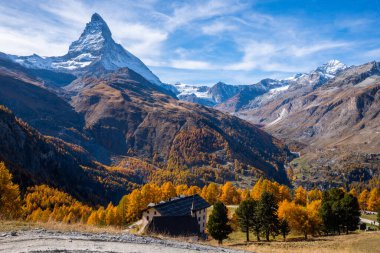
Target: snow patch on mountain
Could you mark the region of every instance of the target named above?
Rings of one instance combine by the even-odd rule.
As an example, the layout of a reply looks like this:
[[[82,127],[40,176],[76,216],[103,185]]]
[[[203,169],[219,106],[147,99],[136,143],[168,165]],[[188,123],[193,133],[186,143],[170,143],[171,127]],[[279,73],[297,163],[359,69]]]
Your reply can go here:
[[[266,126],[269,126],[277,124],[279,122],[287,116],[288,112],[285,108],[283,108],[278,117],[273,121],[267,124]]]
[[[205,86],[192,85],[180,83],[176,83],[175,86],[179,92],[178,96],[185,96],[194,94],[196,97],[200,98],[204,98],[211,99],[211,95],[208,93],[209,89],[209,87]]]

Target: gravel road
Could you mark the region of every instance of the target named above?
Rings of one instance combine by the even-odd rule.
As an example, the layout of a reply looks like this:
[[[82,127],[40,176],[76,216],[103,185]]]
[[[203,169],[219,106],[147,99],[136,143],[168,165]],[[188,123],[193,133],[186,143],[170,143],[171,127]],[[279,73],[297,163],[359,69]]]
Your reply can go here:
[[[48,231],[41,229],[36,230],[12,232],[0,234],[0,252],[14,253],[23,252],[69,252],[71,253],[76,252],[80,253],[85,252],[117,252],[150,253],[185,253],[214,252],[237,253],[241,253],[244,251],[237,251],[219,247],[205,246],[194,243],[180,242],[172,240],[163,240],[149,237],[145,237],[128,234],[113,235],[111,234],[97,234],[74,232],[58,232]]]

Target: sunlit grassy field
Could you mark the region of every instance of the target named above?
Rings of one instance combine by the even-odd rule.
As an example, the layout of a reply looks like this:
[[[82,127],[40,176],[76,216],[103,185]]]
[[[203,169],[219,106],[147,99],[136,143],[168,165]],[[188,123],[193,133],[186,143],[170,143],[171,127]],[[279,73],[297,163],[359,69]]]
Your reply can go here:
[[[364,218],[374,221],[377,221],[377,215],[373,214],[362,214],[361,217]]]
[[[225,240],[223,244],[226,246],[251,251],[261,253],[305,253],[352,253],[356,252],[361,253],[380,253],[380,231],[368,232],[364,232],[358,231],[348,235],[315,237],[309,236],[309,240],[305,241],[302,235],[291,233],[288,236],[286,242],[284,242],[282,236],[277,236],[274,240],[272,237],[270,242],[263,241],[257,242],[254,234],[250,233],[250,243],[246,244],[246,234],[238,230],[230,234],[229,239]],[[235,211],[238,206],[228,206],[230,217]],[[364,215],[361,217],[373,220],[376,220],[376,215]],[[218,245],[214,239],[207,242],[213,245]],[[210,208],[208,214],[213,210]]]
[[[224,246],[230,247],[261,253],[318,253],[380,253],[380,232],[376,231],[377,232],[360,232],[347,235],[312,238],[306,241],[301,238],[303,237],[291,236],[285,243],[280,239],[267,242],[251,242],[248,244],[244,242],[245,238],[243,234],[233,233],[230,238],[224,242]],[[218,245],[216,241],[209,242],[214,245]]]

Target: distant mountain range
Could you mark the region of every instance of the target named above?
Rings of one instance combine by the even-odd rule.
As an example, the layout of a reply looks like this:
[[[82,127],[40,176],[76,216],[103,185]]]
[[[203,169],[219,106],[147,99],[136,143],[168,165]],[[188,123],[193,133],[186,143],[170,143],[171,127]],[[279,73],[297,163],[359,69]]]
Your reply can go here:
[[[347,68],[347,66],[337,60],[332,60],[309,73],[299,73],[292,77],[283,80],[269,79],[264,79],[257,83],[249,85],[235,85],[219,82],[212,86],[203,86],[184,84],[178,83],[174,85],[178,90],[177,95],[179,99],[186,101],[193,102],[208,106],[212,106],[221,105],[222,110],[235,111],[245,106],[244,101],[248,102],[254,98],[263,95],[273,95],[279,92],[287,90],[289,88],[289,84],[297,82],[301,84],[305,84],[309,82],[315,85],[321,84],[337,75],[338,73]]]
[[[253,180],[263,176],[271,178],[283,183],[289,183],[284,165],[294,157],[283,142],[255,126],[237,117],[223,113],[218,110],[178,100],[176,96],[177,90],[174,86],[164,84],[137,58],[113,41],[109,27],[98,14],[94,14],[78,40],[72,43],[66,55],[57,57],[23,56],[0,54],[0,104],[12,110],[13,114],[4,108],[7,119],[0,126],[0,134],[6,134],[7,138],[0,143],[0,159],[6,162],[23,188],[36,183],[43,183],[64,189],[80,199],[90,202],[115,200],[120,194],[147,181],[153,171],[157,177],[161,171],[183,170],[198,184],[213,181],[231,180],[240,184],[251,185]],[[28,154],[19,158],[26,144],[29,148]],[[30,138],[25,139],[25,132],[29,133]]]
[[[379,173],[380,163],[380,62],[371,62],[358,66],[348,67],[344,64],[336,60],[332,60],[308,73],[301,73],[284,80],[265,79],[253,85],[230,85],[218,83],[211,87],[203,87],[199,88],[188,85],[176,85],[180,90],[179,98],[207,105],[208,102],[215,108],[246,120],[258,126],[286,142],[293,151],[301,152],[301,158],[294,160],[290,167],[297,173],[296,183],[308,186],[322,186],[327,187],[343,185],[347,182],[358,181],[364,181]],[[198,97],[203,99],[199,101]]]

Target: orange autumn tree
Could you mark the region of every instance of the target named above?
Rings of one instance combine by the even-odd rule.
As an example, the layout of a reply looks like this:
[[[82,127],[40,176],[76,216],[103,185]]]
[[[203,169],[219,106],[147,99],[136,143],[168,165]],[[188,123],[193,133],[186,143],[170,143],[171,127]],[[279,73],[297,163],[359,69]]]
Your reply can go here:
[[[18,185],[13,183],[11,174],[3,162],[0,162],[0,219],[14,219],[20,216],[22,212],[21,207],[21,203],[19,187]]]
[[[322,200],[318,199],[319,200],[314,200],[307,204],[306,209],[308,217],[309,227],[309,232],[314,236],[321,230],[322,222],[321,215],[320,217],[320,212]]]
[[[188,188],[189,187],[185,184],[179,184],[181,185],[177,185],[176,188],[176,192],[177,196],[184,195],[186,195]]]
[[[218,185],[214,183],[210,183],[209,185],[205,186],[204,187],[205,191],[202,190],[203,193],[202,196],[206,201],[212,205],[216,203],[218,200],[220,193],[220,191]]]
[[[150,203],[156,203],[160,201],[161,199],[161,189],[156,184],[148,183],[149,184],[145,184],[141,189],[142,206],[146,206]]]
[[[237,191],[236,187],[230,182],[228,182],[224,184],[221,190],[220,201],[222,201],[225,205],[229,205],[236,204],[240,203],[240,196]]]
[[[279,188],[279,200],[280,202],[286,200],[291,201],[292,199],[291,195],[290,190],[287,186],[284,185],[280,185]]]
[[[317,200],[322,200],[322,192],[318,189],[316,188],[312,190],[307,193],[308,202],[310,203],[311,202]]]
[[[367,203],[369,196],[369,192],[366,188],[365,190],[363,190],[359,196],[358,201],[359,201],[360,209],[363,210],[367,210]]]
[[[368,210],[373,211],[377,211],[380,207],[380,194],[378,189],[376,188],[375,188],[371,190],[368,197],[367,206]]]
[[[82,204],[71,196],[57,189],[44,185],[38,185],[40,186],[29,187],[24,198],[25,205],[24,208],[27,221],[28,220],[46,222],[50,220],[55,221],[69,223],[86,222],[92,210],[92,208]]]
[[[286,220],[291,228],[291,229],[303,234],[306,240],[308,234],[310,230],[310,225],[307,212],[306,207],[303,206],[295,203],[294,201],[290,202],[286,200],[279,204],[278,212],[278,216],[280,220]]]
[[[283,192],[280,192],[280,186],[281,185],[276,182],[266,179],[259,179],[256,183],[251,190],[250,195],[254,200],[259,200],[264,192],[271,193],[275,197],[277,201],[282,201],[280,200],[286,199],[290,197],[290,193],[285,185],[283,188],[282,186],[281,191]]]
[[[201,189],[197,186],[193,186],[189,187],[189,188],[186,193],[186,195],[191,196],[189,195],[201,194]]]
[[[176,190],[176,189],[172,183],[170,182],[165,182],[161,187],[161,200],[165,200],[165,201],[170,199],[171,198],[175,197],[177,195]]]
[[[128,222],[136,220],[139,218],[142,211],[142,210],[147,207],[143,205],[141,192],[137,189],[136,189],[132,191],[132,192],[128,197],[127,217]]]
[[[299,186],[295,191],[294,196],[294,200],[296,204],[306,206],[307,200],[307,193],[306,189],[305,189],[301,186]]]

